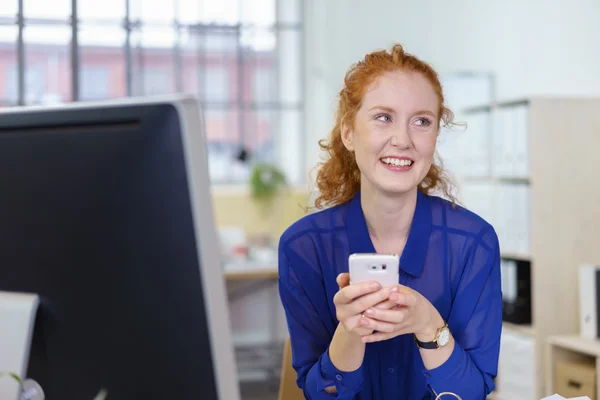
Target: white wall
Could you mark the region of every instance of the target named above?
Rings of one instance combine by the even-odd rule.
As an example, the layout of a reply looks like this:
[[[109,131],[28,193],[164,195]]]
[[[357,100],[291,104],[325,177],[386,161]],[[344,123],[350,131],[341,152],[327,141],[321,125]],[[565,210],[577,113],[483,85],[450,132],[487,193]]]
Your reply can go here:
[[[306,162],[309,167],[316,163],[318,152],[317,140],[328,135],[332,125],[335,100],[347,68],[370,51],[389,47],[396,42],[403,44],[406,50],[428,61],[441,73],[456,71],[492,71],[497,79],[497,99],[502,100],[534,95],[566,95],[589,96],[600,95],[600,0],[418,0],[306,0],[305,7],[306,39],[305,44],[307,70],[306,75]]]

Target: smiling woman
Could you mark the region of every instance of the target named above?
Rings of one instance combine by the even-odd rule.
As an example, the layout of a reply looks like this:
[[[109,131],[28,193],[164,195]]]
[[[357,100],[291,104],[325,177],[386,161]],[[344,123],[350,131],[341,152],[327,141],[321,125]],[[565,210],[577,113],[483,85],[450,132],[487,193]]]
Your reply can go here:
[[[381,51],[368,54],[348,72],[340,96],[337,117],[329,141],[320,143],[330,157],[319,169],[317,181],[321,194],[316,203],[330,207],[302,218],[287,229],[281,237],[279,248],[280,295],[286,313],[298,383],[307,399],[413,400],[436,399],[443,395],[454,394],[465,400],[481,400],[495,388],[502,322],[502,303],[498,238],[493,227],[479,216],[433,194],[441,192],[451,199],[450,186],[434,158],[440,126],[452,124],[453,114],[445,105],[443,92],[437,74],[430,65],[407,53],[397,44],[389,52]],[[400,255],[398,282],[388,286],[373,282],[350,283],[348,260],[353,253],[370,257],[374,253]]]
[[[412,130],[406,129],[407,134],[417,130],[429,132],[428,139],[419,140],[434,147],[440,125],[449,126],[453,125],[453,113],[445,106],[442,88],[437,74],[430,65],[405,52],[401,45],[395,45],[390,53],[382,51],[369,54],[360,62],[354,65],[347,73],[344,87],[340,93],[336,122],[329,139],[320,142],[321,148],[327,152],[329,157],[319,170],[317,181],[320,194],[316,201],[317,207],[344,203],[353,197],[359,190],[361,179],[359,164],[363,153],[354,155],[354,149],[347,137],[354,136],[354,131],[390,132],[402,123],[406,123],[408,117],[414,118],[411,123]],[[420,178],[420,189],[426,193],[439,189],[447,198],[453,199],[450,182],[444,177],[441,166],[431,163],[433,153],[428,156],[431,164],[424,177]],[[394,141],[406,139],[395,131]],[[419,165],[419,172],[423,172],[427,162]],[[382,154],[391,158],[402,159],[396,155]],[[379,137],[383,144],[385,138],[382,133]],[[365,141],[364,135],[358,136]]]

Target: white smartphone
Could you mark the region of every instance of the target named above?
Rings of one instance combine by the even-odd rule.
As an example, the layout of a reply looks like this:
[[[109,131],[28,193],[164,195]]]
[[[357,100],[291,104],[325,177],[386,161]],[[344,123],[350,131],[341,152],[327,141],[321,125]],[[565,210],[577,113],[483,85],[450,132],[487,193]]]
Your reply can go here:
[[[384,287],[390,286],[399,283],[399,256],[395,254],[358,253],[357,253],[349,255],[349,271],[350,283],[353,284],[368,281],[377,281]]]

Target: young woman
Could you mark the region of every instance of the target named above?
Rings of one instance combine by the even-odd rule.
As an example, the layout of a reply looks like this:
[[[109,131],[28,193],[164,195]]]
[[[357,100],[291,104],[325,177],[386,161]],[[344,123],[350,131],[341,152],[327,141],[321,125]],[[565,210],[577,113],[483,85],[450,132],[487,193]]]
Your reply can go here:
[[[502,317],[499,243],[493,227],[477,215],[433,194],[441,192],[451,199],[449,186],[434,158],[440,124],[452,124],[453,114],[446,108],[439,79],[432,67],[396,45],[390,50],[371,53],[349,70],[340,96],[336,122],[329,140],[321,145],[330,156],[320,168],[317,179],[320,195],[316,206],[326,209],[307,216],[292,225],[281,237],[279,248],[280,295],[286,314],[293,351],[293,365],[298,373],[298,384],[308,399],[357,399],[364,400],[433,399],[442,393],[453,393],[465,400],[482,400],[493,390],[498,362]],[[373,282],[349,285],[348,258],[351,253],[400,253],[400,277],[397,286],[383,288]]]

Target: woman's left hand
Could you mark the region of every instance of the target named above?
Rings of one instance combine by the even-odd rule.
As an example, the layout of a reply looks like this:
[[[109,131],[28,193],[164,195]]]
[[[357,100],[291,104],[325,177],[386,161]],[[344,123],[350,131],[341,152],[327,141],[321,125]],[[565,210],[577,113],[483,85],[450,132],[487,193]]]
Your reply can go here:
[[[391,294],[388,301],[396,304],[396,307],[381,307],[375,306],[365,311],[364,316],[361,320],[362,325],[376,332],[363,336],[362,341],[366,343],[387,340],[400,335],[407,334],[415,334],[419,340],[425,341],[429,341],[433,340],[438,329],[444,326],[444,322],[438,311],[426,298],[416,291],[403,285],[397,285],[399,290],[395,293]]]

